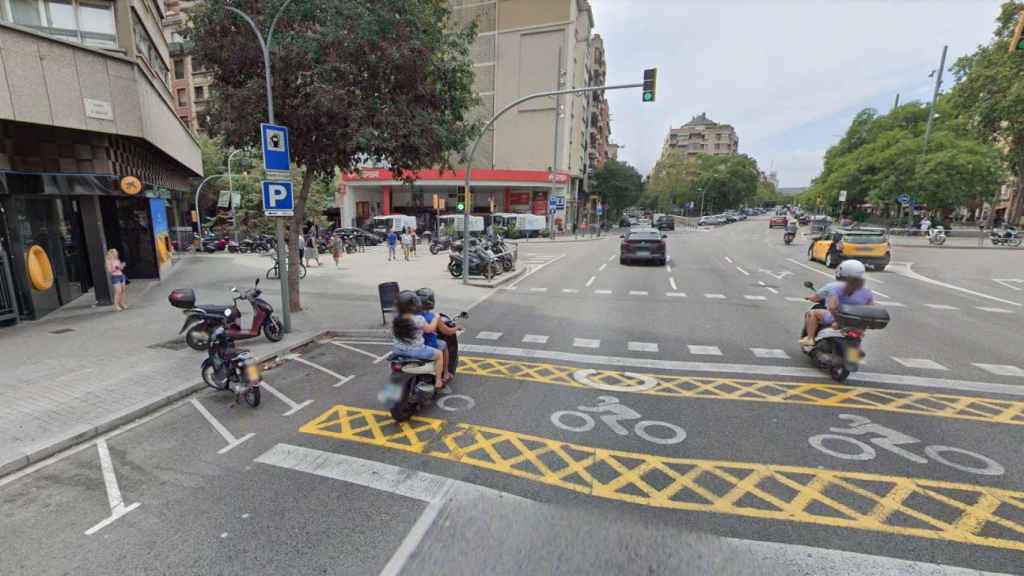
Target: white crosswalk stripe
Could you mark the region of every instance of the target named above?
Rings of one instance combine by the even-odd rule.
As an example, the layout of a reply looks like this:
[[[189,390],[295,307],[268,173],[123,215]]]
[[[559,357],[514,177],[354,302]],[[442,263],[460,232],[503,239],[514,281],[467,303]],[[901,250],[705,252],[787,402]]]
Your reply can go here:
[[[1024,378],[1024,370],[1017,366],[977,363],[973,363],[974,366],[996,375],[1019,377]]]
[[[482,331],[477,334],[476,338],[483,340],[498,340],[503,334],[500,332]]]
[[[596,339],[574,338],[573,345],[574,347],[591,348],[598,348],[600,345],[600,340]]]
[[[659,346],[657,343],[637,342],[630,341],[627,346],[628,350],[638,352],[652,352],[657,353],[659,350]]]
[[[522,342],[526,343],[547,344],[549,337],[546,335],[540,335],[528,334],[523,337]]]
[[[977,306],[976,308],[983,311],[995,313],[1011,314],[1014,313],[1010,310],[1002,308]]]
[[[785,297],[785,300],[791,302],[797,302],[804,303],[809,302],[805,299],[807,298],[797,297]]]
[[[568,293],[572,294],[579,293],[579,289],[572,289],[565,288],[561,289],[562,293]]]
[[[726,299],[726,296],[724,294],[710,293],[705,293],[704,296],[708,299]]]
[[[909,368],[932,370],[940,370],[944,371],[948,368],[929,359],[917,358],[903,358],[893,357],[893,360],[902,365]]]
[[[532,292],[546,292],[548,289],[545,287],[533,287],[529,289]]]
[[[751,348],[752,353],[759,358],[784,359],[788,359],[791,357],[783,350],[779,349],[757,348]]]
[[[670,297],[685,298],[687,294],[680,292],[667,292],[666,291],[665,296]]]
[[[635,296],[648,296],[648,291],[631,290],[630,289],[629,294]]]
[[[748,300],[758,301],[762,301],[767,300],[767,297],[758,295],[744,295],[744,298]]]
[[[700,355],[721,356],[722,354],[721,350],[716,346],[700,345],[689,345],[688,349],[691,354]]]
[[[611,290],[594,290],[594,294],[605,295],[613,294]]]
[[[959,308],[954,306],[947,305],[941,304],[925,304],[926,307],[936,310],[959,310]]]

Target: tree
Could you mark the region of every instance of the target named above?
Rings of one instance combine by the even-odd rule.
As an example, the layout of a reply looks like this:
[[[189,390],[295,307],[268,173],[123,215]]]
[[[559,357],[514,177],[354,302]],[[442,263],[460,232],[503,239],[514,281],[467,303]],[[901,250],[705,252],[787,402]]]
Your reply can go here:
[[[276,26],[271,44],[276,121],[290,128],[291,155],[301,182],[295,198],[295,213],[289,231],[289,280],[292,287],[289,308],[301,310],[298,276],[298,237],[313,183],[333,179],[336,168],[349,173],[369,161],[386,164],[398,174],[410,174],[421,167],[448,166],[451,156],[466,149],[468,141],[477,133],[478,124],[468,116],[476,101],[469,47],[475,36],[475,24],[463,29],[452,17],[446,3],[433,0],[294,0],[285,10]],[[267,117],[262,54],[246,22],[225,9],[226,0],[209,0],[194,7],[189,38],[195,41],[195,55],[212,72],[217,88],[204,125],[229,147],[258,146],[259,123]],[[232,0],[231,5],[249,14],[265,32],[282,0]]]
[[[950,93],[950,104],[972,133],[984,141],[993,143],[1003,150],[1009,171],[1016,179],[1016,187],[1013,205],[1007,214],[1008,218],[1019,218],[1024,208],[1024,56],[1019,52],[1008,53],[1010,38],[1020,13],[1024,10],[1024,2],[1010,0],[1002,5],[993,38],[988,44],[980,46],[971,54],[959,58],[951,68],[957,83]]]
[[[636,204],[640,197],[643,187],[642,177],[636,169],[627,163],[609,159],[600,169],[596,170],[591,180],[591,185],[593,193],[600,197],[602,201],[608,203],[608,219],[619,217],[624,209]]]

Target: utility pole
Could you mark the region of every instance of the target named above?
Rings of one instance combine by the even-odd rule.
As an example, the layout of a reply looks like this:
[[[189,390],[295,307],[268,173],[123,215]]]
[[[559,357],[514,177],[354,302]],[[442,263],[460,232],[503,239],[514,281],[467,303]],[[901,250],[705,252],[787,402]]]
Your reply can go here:
[[[895,99],[894,105],[893,106],[893,110],[894,110],[899,107],[900,95],[901,94],[897,93]]]
[[[555,192],[556,188],[559,145],[560,118],[561,114],[560,97],[560,90],[564,84],[562,61],[562,48],[560,45],[558,53],[558,68],[557,83],[555,97],[555,114],[552,169],[550,174],[551,180],[551,187],[549,195],[548,208],[550,213],[551,221],[549,225],[549,237],[553,242],[555,239],[555,215],[558,209],[551,209],[552,201],[555,197]]]
[[[934,86],[933,95],[929,105],[926,129],[923,140],[923,147],[921,160],[923,161],[927,151],[929,140],[934,118],[934,110],[937,97],[941,87],[944,65],[947,53],[948,46],[944,45],[941,54],[939,67],[935,73],[936,78]],[[913,213],[913,199],[912,197],[908,210],[908,228],[912,227]]]

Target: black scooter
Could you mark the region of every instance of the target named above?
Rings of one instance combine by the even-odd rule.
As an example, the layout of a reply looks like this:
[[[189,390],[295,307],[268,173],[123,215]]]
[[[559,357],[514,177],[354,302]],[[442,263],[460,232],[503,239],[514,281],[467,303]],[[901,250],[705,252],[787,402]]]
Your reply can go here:
[[[481,276],[489,280],[501,272],[501,266],[493,256],[489,255],[478,247],[472,247],[468,248],[469,276]],[[462,250],[457,250],[458,246],[453,245],[450,251],[450,260],[448,266],[448,270],[453,278],[460,278],[462,274],[464,262]]]
[[[451,245],[451,237],[444,237],[442,238],[436,238],[432,239],[430,243],[429,248],[430,253],[435,255],[442,251],[450,249]]]
[[[867,329],[884,329],[890,321],[888,311],[883,308],[873,306],[841,305],[835,315],[839,329],[829,326],[819,326],[814,345],[809,347],[802,347],[802,351],[809,356],[818,368],[827,371],[832,379],[840,383],[844,382],[850,373],[857,371],[864,354],[861,348],[862,340]],[[826,305],[820,302],[814,304],[811,309],[825,309]],[[803,286],[813,291],[815,286],[807,280]],[[806,337],[806,326],[801,329],[801,338]]]
[[[435,364],[418,359],[393,355],[390,359],[390,377],[383,390],[379,393],[378,398],[384,405],[389,405],[392,417],[399,422],[407,420],[417,412],[424,409],[433,403],[438,394],[436,387]],[[459,361],[458,342],[458,334],[447,335],[439,333],[438,338],[446,342],[448,353],[448,372],[456,376]],[[450,328],[456,328],[455,320],[444,314],[440,314],[441,321]],[[457,318],[463,319],[468,318],[468,312],[461,312]]]
[[[242,398],[252,407],[258,407],[261,401],[261,386],[262,381],[259,364],[254,356],[247,350],[236,349],[234,342],[227,329],[224,320],[230,321],[230,316],[220,319],[210,318],[210,322],[220,322],[213,331],[209,340],[208,353],[201,366],[201,374],[204,381],[209,387],[219,391],[229,390],[235,393],[236,401]]]

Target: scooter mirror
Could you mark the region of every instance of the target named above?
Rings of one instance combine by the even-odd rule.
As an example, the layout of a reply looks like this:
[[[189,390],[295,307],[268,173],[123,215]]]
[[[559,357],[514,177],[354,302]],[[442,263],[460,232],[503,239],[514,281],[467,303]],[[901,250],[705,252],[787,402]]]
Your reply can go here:
[[[260,280],[258,277],[255,281],[255,286],[259,287],[258,286],[260,282]]]
[[[467,311],[463,311],[457,316],[461,319],[464,319],[469,317],[469,313]]]
[[[230,290],[230,291],[234,293],[238,293],[239,292],[237,288],[238,287],[232,286]]]
[[[804,287],[805,287],[809,289],[813,289],[813,283],[809,281],[806,281],[803,283]]]

